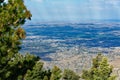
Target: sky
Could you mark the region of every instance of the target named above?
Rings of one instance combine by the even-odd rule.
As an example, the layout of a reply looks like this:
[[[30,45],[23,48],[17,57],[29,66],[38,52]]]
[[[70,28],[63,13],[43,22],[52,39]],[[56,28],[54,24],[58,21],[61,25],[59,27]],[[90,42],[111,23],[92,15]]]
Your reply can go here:
[[[44,22],[55,21],[80,21],[87,20],[85,21],[96,20],[120,20],[120,0],[25,0],[25,4],[30,11],[31,11],[32,15],[32,21]]]

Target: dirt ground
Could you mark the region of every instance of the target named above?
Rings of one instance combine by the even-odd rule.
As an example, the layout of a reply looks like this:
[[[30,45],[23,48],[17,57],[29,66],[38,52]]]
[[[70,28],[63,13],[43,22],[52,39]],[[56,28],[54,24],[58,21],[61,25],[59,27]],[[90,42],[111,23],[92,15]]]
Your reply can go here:
[[[120,56],[118,56],[115,60],[108,62],[112,65],[113,65],[114,68],[120,68]]]

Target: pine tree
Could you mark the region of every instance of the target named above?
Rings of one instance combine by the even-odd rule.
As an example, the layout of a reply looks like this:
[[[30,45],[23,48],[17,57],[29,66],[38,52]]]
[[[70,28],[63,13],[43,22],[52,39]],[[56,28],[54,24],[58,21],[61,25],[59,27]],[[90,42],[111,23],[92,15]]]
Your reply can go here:
[[[25,38],[25,32],[23,28],[21,28],[21,24],[22,25],[25,23],[26,19],[31,19],[31,15],[24,4],[23,0],[8,0],[8,3],[4,2],[4,0],[0,0],[0,80],[22,80],[27,71],[27,70],[32,69],[32,68],[36,63],[39,59],[39,58],[33,55],[32,55],[27,54],[24,56],[20,54],[19,53],[21,42],[21,40]]]
[[[27,71],[32,70],[34,66],[38,63],[39,57],[37,57],[33,55],[27,54],[24,56],[20,54],[16,54],[13,60],[10,60],[7,65],[10,67],[6,69],[8,70],[2,75],[6,75],[6,74],[8,75],[4,78],[2,79],[5,80],[19,80],[17,79],[22,80],[23,80],[25,76],[27,73]]]
[[[46,70],[43,68],[43,64],[44,63],[40,62],[40,58],[30,54],[23,55],[19,53],[20,48],[21,50],[20,44],[21,46],[21,40],[22,40],[26,37],[24,29],[20,27],[26,22],[26,18],[30,20],[32,15],[31,16],[29,9],[28,11],[25,5],[23,0],[8,0],[8,3],[4,2],[4,0],[0,0],[0,80],[60,80],[62,76],[62,71],[56,66],[51,70]],[[115,76],[111,76],[112,71],[112,67],[107,63],[107,59],[100,55],[99,55],[94,59],[93,60],[93,66],[90,70],[86,71],[83,72],[82,78],[86,80],[114,80],[115,78]],[[80,77],[73,72],[74,71],[66,70],[63,75],[64,75],[63,78],[67,80],[78,80],[79,78]]]
[[[39,62],[37,62],[33,68],[33,69],[27,71],[27,72],[24,79],[27,80],[42,80],[44,78],[44,74],[42,69],[43,67],[43,63]]]
[[[82,76],[83,79],[88,80],[115,80],[116,76],[111,75],[113,67],[108,64],[107,58],[103,56],[100,54],[98,54],[96,58],[93,59],[93,65],[91,69],[89,70],[84,70]]]
[[[51,72],[52,72],[50,79],[51,80],[60,80],[61,76],[62,78],[62,73],[61,75],[62,71],[56,66],[54,66],[54,67]]]
[[[63,75],[63,80],[79,80],[80,76],[75,73],[74,71],[67,69],[65,69]]]

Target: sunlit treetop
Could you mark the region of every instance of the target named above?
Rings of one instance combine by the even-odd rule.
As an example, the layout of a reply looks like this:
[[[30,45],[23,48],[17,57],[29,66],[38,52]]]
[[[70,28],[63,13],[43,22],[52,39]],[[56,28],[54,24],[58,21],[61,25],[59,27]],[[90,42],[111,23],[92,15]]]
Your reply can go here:
[[[5,27],[9,26],[13,26],[16,27],[21,25],[25,23],[26,19],[30,19],[31,15],[29,11],[29,9],[28,11],[25,5],[24,6],[23,0],[8,0],[7,4],[4,0],[0,0],[0,25],[1,23],[0,28],[4,26],[4,27],[7,26]]]

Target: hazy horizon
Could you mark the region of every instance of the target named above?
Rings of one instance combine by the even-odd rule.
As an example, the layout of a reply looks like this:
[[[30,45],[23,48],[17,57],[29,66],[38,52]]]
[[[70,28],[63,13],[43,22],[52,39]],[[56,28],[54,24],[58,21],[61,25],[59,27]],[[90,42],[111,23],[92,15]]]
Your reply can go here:
[[[116,20],[116,21],[120,20],[120,1],[118,0],[25,0],[25,3],[28,9],[31,11],[32,15],[32,21],[43,22],[52,22],[56,21],[61,22],[63,21],[68,22],[89,21],[93,21],[100,20],[98,21],[105,20]]]

